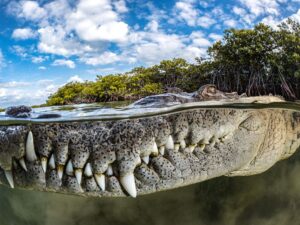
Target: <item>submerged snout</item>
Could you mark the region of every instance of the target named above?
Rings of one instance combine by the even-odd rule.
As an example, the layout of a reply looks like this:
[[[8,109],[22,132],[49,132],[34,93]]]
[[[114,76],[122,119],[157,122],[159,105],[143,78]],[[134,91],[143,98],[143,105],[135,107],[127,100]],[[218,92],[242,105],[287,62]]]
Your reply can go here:
[[[84,196],[124,196],[129,195],[133,197],[140,195],[187,185],[224,175],[247,175],[262,171],[258,165],[260,161],[266,161],[266,152],[270,152],[270,140],[278,137],[271,131],[278,130],[284,133],[285,115],[279,116],[271,110],[216,108],[206,109],[202,108],[185,110],[147,117],[106,121],[51,122],[9,126],[2,126],[0,133],[0,182],[9,185],[23,188],[66,193],[72,193]],[[284,135],[279,137],[281,141],[277,142],[279,153],[286,140]],[[273,165],[278,158],[269,158]]]

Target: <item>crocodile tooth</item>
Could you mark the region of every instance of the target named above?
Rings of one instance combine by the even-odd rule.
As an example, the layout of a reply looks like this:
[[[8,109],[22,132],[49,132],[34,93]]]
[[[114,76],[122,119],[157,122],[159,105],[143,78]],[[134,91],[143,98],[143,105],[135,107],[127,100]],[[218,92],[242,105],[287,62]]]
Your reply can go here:
[[[70,176],[73,176],[74,175],[74,171],[72,162],[73,161],[69,160],[66,167],[66,174]]]
[[[214,136],[210,139],[209,144],[213,146],[214,146],[216,142],[216,138]]]
[[[228,139],[231,135],[229,134],[227,134],[225,135],[219,139],[221,140],[219,141],[223,142]]]
[[[14,184],[12,172],[11,170],[5,170],[4,173],[5,171],[5,175],[9,184],[11,188],[14,188]]]
[[[63,165],[59,165],[58,164],[57,169],[58,178],[61,180],[63,176],[64,166]]]
[[[147,164],[149,163],[149,158],[150,160],[149,156],[146,156],[141,159]]]
[[[233,136],[233,133],[228,133],[223,136],[223,140],[226,140]]]
[[[113,170],[111,165],[109,163],[106,173],[108,176],[112,176],[113,174]]]
[[[47,164],[48,160],[47,157],[41,157],[41,162],[42,168],[44,172],[45,174],[47,169]]]
[[[19,159],[19,162],[22,168],[27,172],[27,169],[26,164],[24,158],[20,158],[22,159]]]
[[[76,179],[79,185],[81,185],[82,175],[82,169],[78,168],[76,170],[75,168],[75,173]]]
[[[191,144],[193,145],[189,145],[189,151],[192,153],[194,150],[196,146],[195,144]]]
[[[152,155],[157,156],[159,152],[158,149],[156,142],[154,142],[152,151],[151,152]]]
[[[52,154],[49,160],[49,165],[51,169],[55,169],[55,161],[54,154]]]
[[[165,146],[160,146],[159,149],[159,153],[162,155],[164,155],[165,151]]]
[[[180,144],[176,143],[175,145],[174,143],[174,151],[179,151],[180,148]]]
[[[206,145],[204,144],[200,144],[199,146],[200,150],[204,151],[202,150],[204,150]]]
[[[137,163],[137,165],[139,165],[143,162],[142,161],[140,157],[136,160],[138,160]]]
[[[33,135],[31,131],[30,130],[27,137],[26,146],[26,159],[31,162],[33,162],[37,160],[37,157],[35,152],[34,145]]]
[[[186,144],[185,140],[181,140],[180,145],[182,149],[185,149],[186,148]]]
[[[105,176],[102,174],[95,174],[94,176],[96,181],[98,185],[102,191],[105,191]]]
[[[93,175],[91,165],[90,163],[87,163],[84,170],[84,175],[88,177],[94,176]]]
[[[126,190],[129,195],[135,198],[137,196],[137,192],[136,187],[134,175],[133,173],[129,173],[129,174],[124,175],[126,176],[121,176],[120,178],[120,182],[125,190]]]
[[[173,139],[171,135],[169,135],[168,140],[167,138],[166,149],[174,149],[174,143]]]

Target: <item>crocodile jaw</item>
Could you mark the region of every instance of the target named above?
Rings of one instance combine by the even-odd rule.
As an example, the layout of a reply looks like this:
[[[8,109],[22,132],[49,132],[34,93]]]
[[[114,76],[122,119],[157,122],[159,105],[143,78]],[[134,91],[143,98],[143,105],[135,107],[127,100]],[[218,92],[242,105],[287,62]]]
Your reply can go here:
[[[34,124],[28,126],[13,126],[1,127],[0,136],[0,182],[22,188],[75,194],[85,196],[135,196],[179,187],[224,175],[250,175],[264,171],[286,155],[287,146],[293,139],[293,149],[299,146],[299,137],[291,136],[291,127],[287,127],[287,121],[295,121],[290,113],[273,109],[267,110],[215,109],[197,109],[157,116],[130,120],[81,122]],[[295,123],[293,129],[299,129],[299,123]],[[274,138],[279,141],[273,143]]]

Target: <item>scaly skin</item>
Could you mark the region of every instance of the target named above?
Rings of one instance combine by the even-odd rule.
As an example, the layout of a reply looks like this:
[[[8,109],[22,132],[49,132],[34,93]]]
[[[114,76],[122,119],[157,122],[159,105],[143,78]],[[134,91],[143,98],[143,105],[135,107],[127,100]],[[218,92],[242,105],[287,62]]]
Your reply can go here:
[[[148,117],[131,119],[123,119],[112,121],[52,122],[42,123],[33,123],[25,125],[0,126],[0,183],[22,188],[75,194],[85,196],[133,196],[151,193],[183,186],[207,180],[220,176],[243,176],[257,174],[263,172],[271,167],[277,162],[292,155],[300,145],[300,112],[281,109],[235,109],[234,108],[202,108],[185,110]]]

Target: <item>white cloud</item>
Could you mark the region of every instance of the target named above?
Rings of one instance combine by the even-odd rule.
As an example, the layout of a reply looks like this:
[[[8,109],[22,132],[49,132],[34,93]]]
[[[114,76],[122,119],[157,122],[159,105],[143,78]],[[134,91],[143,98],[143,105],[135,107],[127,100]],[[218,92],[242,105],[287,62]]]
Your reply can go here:
[[[44,5],[44,9],[45,9],[49,18],[54,18],[61,23],[63,21],[57,20],[58,18],[63,19],[67,16],[65,15],[69,15],[69,12],[70,14],[72,10],[67,0],[54,0]]]
[[[119,69],[121,68],[111,67],[102,67],[100,68],[96,68],[87,70],[88,73],[94,75],[92,76],[99,75],[105,75],[110,74],[123,73],[128,71],[132,69],[131,67],[125,68]]]
[[[54,66],[66,66],[72,69],[73,69],[77,66],[75,64],[72,60],[58,59],[56,60],[51,64]]]
[[[225,26],[232,27],[232,28],[236,27],[238,23],[237,22],[236,20],[232,19],[227,19],[229,20],[225,20],[224,23]]]
[[[284,22],[289,18],[290,18],[296,21],[300,22],[300,9],[294,14],[293,14],[290,16],[280,20],[281,19],[278,19],[273,16],[268,16],[264,18],[263,18],[261,22],[266,24],[270,26],[274,29],[278,29],[278,25],[283,22]]]
[[[240,25],[250,24],[257,19],[266,18],[262,21],[270,23],[276,20],[280,11],[279,5],[285,0],[237,0],[236,4],[232,6],[233,15],[224,10],[216,2],[189,0],[178,0],[171,9],[171,13],[163,9],[157,8],[151,1],[144,4],[138,17],[146,22],[130,26],[126,23],[122,14],[135,9],[135,7],[129,8],[125,5],[132,1],[120,0],[83,0],[71,1],[67,0],[35,1],[15,1],[15,10],[10,10],[19,18],[25,19],[25,24],[30,21],[30,27],[35,27],[38,41],[37,48],[32,50],[17,48],[13,51],[20,56],[35,63],[40,63],[52,57],[57,60],[53,65],[63,65],[72,68],[76,67],[74,61],[94,66],[103,65],[132,63],[152,64],[164,59],[176,57],[182,57],[191,60],[195,57],[204,56],[207,48],[215,41],[221,39],[221,35],[218,34],[224,26],[233,27]],[[195,36],[199,29],[213,29],[209,32],[215,32],[208,35],[201,35]],[[181,21],[191,27],[185,30],[181,30],[176,26]],[[54,55],[47,58],[37,56],[36,52]],[[59,58],[70,58],[75,59],[61,61],[55,56],[63,56]],[[29,16],[29,12],[35,12],[37,16]]]
[[[76,57],[77,60],[87,65],[97,66],[98,65],[106,65],[114,63],[144,63],[151,64],[159,62],[161,60],[176,57],[183,57],[191,59],[204,54],[204,49],[211,43],[206,37],[199,37],[193,41],[189,39],[189,35],[179,35],[175,34],[171,31],[164,31],[160,24],[162,20],[168,21],[171,16],[164,11],[155,7],[153,3],[147,3],[146,7],[150,11],[150,15],[142,16],[149,22],[143,27],[139,27],[135,30],[130,28],[120,17],[119,13],[124,13],[128,11],[125,0],[104,0],[100,1],[88,0],[79,0],[72,5],[66,0],[55,0],[45,4],[31,3],[29,4],[42,15],[42,11],[46,12],[42,19],[33,21],[37,27],[38,39],[37,50],[41,53],[63,56],[67,58],[71,56]],[[198,11],[194,6],[195,2],[190,0],[183,0],[176,3],[174,7],[180,16],[180,20],[184,21],[190,25],[208,27],[216,23],[214,19],[207,15],[203,15],[198,18]],[[47,59],[44,57],[40,57],[28,53],[27,49],[18,48],[13,51],[24,58],[29,59],[35,63],[41,63]],[[52,65],[68,66],[70,68],[75,68],[75,63],[71,60],[66,60],[56,59]],[[33,20],[24,12],[23,1],[18,5],[22,8],[17,16],[23,15],[23,18]],[[117,51],[109,50],[109,43],[116,43],[118,47]]]
[[[197,46],[193,43],[189,36],[185,35],[167,34],[162,31],[158,32],[146,31],[148,32],[138,32],[134,33],[130,39],[132,43],[121,55],[120,58],[123,60],[128,60],[130,57],[132,62],[144,62],[149,65],[160,62],[161,60],[168,59],[176,57],[181,57],[191,61],[196,57],[199,57],[203,55],[205,51],[203,47]],[[199,39],[199,44],[206,45],[205,40],[201,44]]]
[[[223,37],[223,35],[218,34],[214,33],[210,33],[209,36],[209,38],[213,39],[214,41],[218,41],[222,39]]]
[[[84,81],[79,75],[75,75],[71,77],[70,77],[67,82],[84,82]]]
[[[84,57],[81,58],[81,61],[89,65],[93,65],[94,66],[99,65],[103,65],[113,63],[120,60],[120,57],[116,54],[112,52],[108,51],[105,52],[99,55]]]
[[[206,50],[206,48],[202,48],[191,46],[186,46],[186,48],[185,48],[183,53],[181,54],[183,55],[177,56],[183,58],[190,62],[194,62],[196,57],[203,57],[207,55]]]
[[[38,80],[37,83],[38,85],[43,86],[49,86],[54,84],[54,81],[49,79],[41,79],[43,80]]]
[[[145,35],[147,36],[142,38],[147,40],[148,41],[143,41],[135,46],[135,51],[136,57],[138,60],[145,61],[151,63],[155,63],[160,61],[164,59],[168,59],[173,57],[177,57],[184,48],[185,46],[181,39],[181,37],[177,35],[169,35],[162,33],[145,33],[141,35]]]
[[[178,18],[184,21],[190,26],[194,26],[196,25],[197,17],[198,13],[194,6],[193,7],[192,3],[185,1],[179,1],[175,3],[175,8],[178,14]]]
[[[30,60],[31,62],[36,64],[39,63],[43,62],[48,59],[48,56],[32,55],[32,54],[35,50],[33,46],[31,47],[26,48],[20,45],[14,45],[10,47],[10,51],[20,57],[21,57],[22,60]]]
[[[293,11],[300,7],[295,5],[295,1],[281,0],[239,0],[241,7],[236,6],[232,9],[236,15],[240,17],[240,21],[244,22],[247,25],[253,26],[255,24],[259,22],[263,22],[273,27],[278,21],[282,20],[282,16],[284,15],[284,11]]]
[[[126,6],[126,2],[123,0],[119,0],[114,2],[113,3],[113,4],[117,12],[121,13],[125,13],[128,12],[128,8]]]
[[[18,28],[13,31],[12,36],[14,39],[18,39],[23,40],[30,39],[36,37],[36,32],[29,28]]]
[[[122,42],[126,41],[129,29],[127,24],[121,21],[119,21],[117,13],[113,11],[109,0],[96,1],[94,0],[80,0],[77,6],[76,10],[67,17],[67,23],[68,27],[75,30],[77,34],[82,40],[89,41],[101,41]]]
[[[23,47],[19,45],[14,45],[9,49],[18,56],[22,58],[22,59],[26,59],[28,57],[28,53],[27,53],[28,51]]]
[[[156,32],[158,31],[159,25],[157,21],[153,20],[151,20],[146,26],[145,28],[151,31]]]
[[[44,70],[48,69],[44,66],[41,66],[37,68],[40,70]]]
[[[149,21],[154,20],[159,22],[160,21],[168,20],[170,18],[169,13],[164,10],[158,8],[150,1],[148,1],[145,5],[148,10],[149,10],[149,14],[142,15],[143,17]]]
[[[201,32],[194,32],[196,31],[192,32],[189,38],[191,39],[194,46],[202,47],[206,47],[211,46],[211,42],[206,38],[204,36]]]
[[[31,83],[27,82],[11,81],[10,82],[6,82],[0,83],[0,88],[9,88],[24,87],[30,85],[30,84]]]
[[[39,56],[33,56],[31,59],[32,62],[35,63],[41,63],[45,61],[46,60],[45,57]]]
[[[261,15],[264,14],[279,15],[280,13],[279,5],[277,1],[278,0],[240,0],[241,3],[249,10],[251,14],[255,15],[256,17]]]
[[[215,24],[216,22],[217,21],[209,16],[202,16],[198,18],[197,23],[198,25],[202,27],[207,28]]]
[[[36,21],[44,18],[47,14],[45,10],[39,6],[38,2],[34,1],[21,1],[20,5],[17,7],[20,7],[16,10],[20,11],[18,13],[18,17],[22,17],[28,20],[31,20]]]
[[[7,95],[7,90],[3,88],[0,88],[0,100],[2,96],[3,97]]]
[[[242,16],[246,14],[246,13],[245,9],[235,6],[234,6],[232,11],[236,14],[240,16]]]
[[[300,9],[296,12],[298,13],[296,13],[291,16],[290,17],[290,18],[295,20],[299,22],[300,24]],[[300,3],[300,0],[299,1]]]
[[[104,41],[117,42],[121,42],[126,41],[128,30],[128,26],[126,23],[122,22],[118,22],[114,21],[104,24],[100,26],[96,24],[94,24],[90,21],[86,20],[88,21],[82,21],[77,24],[75,29],[80,38],[87,41]]]
[[[264,18],[263,18],[261,22],[272,27],[272,28],[276,29],[278,24],[280,23],[280,20],[278,20],[275,18],[273,17],[275,16],[268,16]]]
[[[6,107],[14,105],[19,105],[23,104],[28,105],[41,104],[45,102],[49,95],[55,92],[62,84],[58,84],[51,80],[39,80],[37,81],[27,82],[15,81],[11,81],[4,83],[0,83],[0,107]]]
[[[85,53],[83,52],[88,52],[92,51],[92,48],[87,44],[83,44],[78,41],[67,33],[65,29],[62,26],[58,25],[53,27],[51,26],[47,26],[39,29],[38,32],[40,35],[40,41],[38,45],[38,48],[41,52],[46,53],[65,56],[78,55]]]
[[[199,3],[200,6],[204,8],[210,7],[209,6],[209,2],[208,2],[204,0],[200,0]]]
[[[68,57],[69,56],[77,56],[80,58],[88,54],[101,51],[106,48],[108,42],[112,42],[121,43],[126,41],[129,30],[129,26],[124,22],[119,19],[118,11],[125,12],[126,3],[121,0],[112,2],[109,0],[96,1],[92,0],[81,0],[71,6],[66,0],[56,0],[42,6],[47,13],[47,16],[41,22],[37,22],[39,38],[38,49],[40,52]],[[112,3],[117,11],[117,12],[113,11]]]

